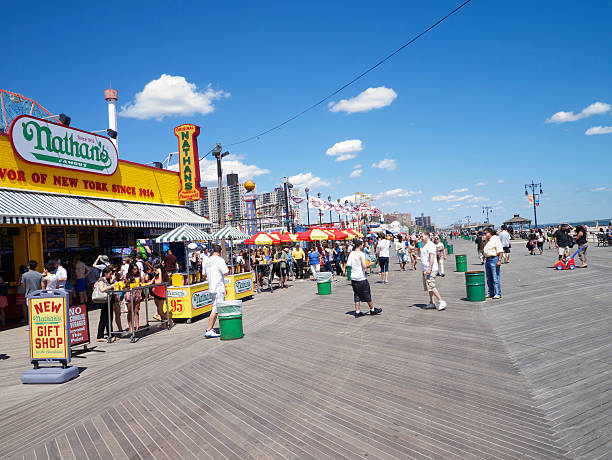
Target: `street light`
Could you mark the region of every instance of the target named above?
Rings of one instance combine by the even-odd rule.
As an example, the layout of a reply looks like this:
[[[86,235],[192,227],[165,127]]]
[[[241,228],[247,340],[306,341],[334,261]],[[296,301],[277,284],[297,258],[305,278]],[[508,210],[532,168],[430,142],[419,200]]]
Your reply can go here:
[[[330,224],[331,224],[333,219],[332,216],[332,209],[330,206],[330,212],[329,210],[330,218]],[[328,204],[329,202],[331,207],[331,202],[332,198],[329,194],[328,199]]]
[[[322,211],[319,209],[318,213],[319,215],[320,227],[322,224]],[[317,192],[317,196],[320,200],[321,195],[320,191],[318,194]]]
[[[534,228],[538,228],[537,220],[536,201],[535,192],[538,187],[539,187],[539,195],[543,194],[542,188],[542,184],[540,183],[534,183],[532,179],[532,182],[529,184],[525,184],[525,196],[529,196],[529,191],[531,191],[533,198],[534,221]]]
[[[284,189],[285,205],[286,220],[286,224],[288,232],[291,232],[291,223],[289,211],[289,188],[293,186],[292,185],[287,177],[283,177],[282,180],[283,185]]]
[[[217,165],[218,187],[219,211],[220,220],[219,218],[220,229],[225,226],[225,214],[223,197],[222,178],[222,168],[221,161],[225,156],[230,155],[228,151],[221,153],[221,143],[217,143],[215,148],[213,149],[212,154],[216,159]],[[226,254],[225,241],[222,239],[222,255],[225,260]]]
[[[348,214],[345,214],[346,218],[345,216],[346,225],[347,229],[349,227],[348,218]],[[345,200],[345,207],[348,207],[349,201],[347,200]]]
[[[483,214],[487,213],[486,214],[486,223],[489,224],[489,212],[491,212],[492,214],[493,208],[490,206],[482,206]]]
[[[310,223],[309,206],[309,195],[310,189],[311,188],[307,187],[305,188],[305,192],[307,200],[307,219],[308,227],[310,227]]]

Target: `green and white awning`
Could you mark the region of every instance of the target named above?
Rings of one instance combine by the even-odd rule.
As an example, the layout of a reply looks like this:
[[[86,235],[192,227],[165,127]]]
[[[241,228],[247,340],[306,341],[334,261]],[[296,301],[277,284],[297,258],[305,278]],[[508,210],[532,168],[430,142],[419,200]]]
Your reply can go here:
[[[184,224],[156,238],[155,243],[183,242],[194,241],[209,241],[213,239],[211,235],[197,228]]]
[[[212,237],[216,240],[222,239],[243,240],[247,239],[251,236],[236,228],[229,226],[227,226],[213,233]]]

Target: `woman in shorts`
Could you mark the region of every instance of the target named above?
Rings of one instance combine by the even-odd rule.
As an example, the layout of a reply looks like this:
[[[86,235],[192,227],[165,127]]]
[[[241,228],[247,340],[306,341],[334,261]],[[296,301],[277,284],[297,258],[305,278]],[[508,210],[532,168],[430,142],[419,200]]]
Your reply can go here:
[[[136,289],[125,293],[124,298],[127,305],[127,319],[129,331],[131,334],[135,329],[136,333],[139,329],[139,310],[142,299],[142,292],[140,289]],[[131,284],[136,283],[136,279],[141,277],[139,268],[136,264],[131,263],[123,280],[126,282],[126,288],[129,288]],[[132,302],[133,304],[133,318],[132,315]]]
[[[153,318],[163,322],[167,321],[167,317],[164,311],[164,305],[166,304],[167,294],[166,286],[154,286],[150,291],[153,297],[157,309],[157,313]],[[160,263],[156,263],[153,268],[153,280],[148,284],[154,284],[169,283],[169,276],[163,267]],[[173,324],[171,318],[168,326],[172,327]]]

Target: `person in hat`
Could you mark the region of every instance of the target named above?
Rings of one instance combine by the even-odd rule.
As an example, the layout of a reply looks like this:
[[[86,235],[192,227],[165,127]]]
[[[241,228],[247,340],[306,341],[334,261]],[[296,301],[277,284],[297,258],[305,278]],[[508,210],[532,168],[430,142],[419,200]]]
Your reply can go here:
[[[105,267],[110,266],[110,262],[108,256],[103,254],[104,255],[99,255],[92,265],[92,267],[96,268],[100,273],[100,277]]]

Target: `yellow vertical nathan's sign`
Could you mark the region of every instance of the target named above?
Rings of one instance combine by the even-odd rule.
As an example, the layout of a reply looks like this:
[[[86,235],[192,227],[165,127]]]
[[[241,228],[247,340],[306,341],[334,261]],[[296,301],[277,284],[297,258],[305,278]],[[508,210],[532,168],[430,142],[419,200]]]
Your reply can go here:
[[[67,326],[66,297],[41,297],[41,298],[29,298],[30,322],[30,341],[31,361],[38,360],[65,360],[70,361],[69,348],[69,338],[67,332]]]
[[[197,137],[200,132],[200,128],[192,124],[184,124],[179,126],[175,127],[174,132],[178,138],[179,150],[179,171],[181,183],[181,187],[178,197],[180,201],[193,201],[201,199],[203,195],[200,185],[200,178],[199,159],[197,143]]]

